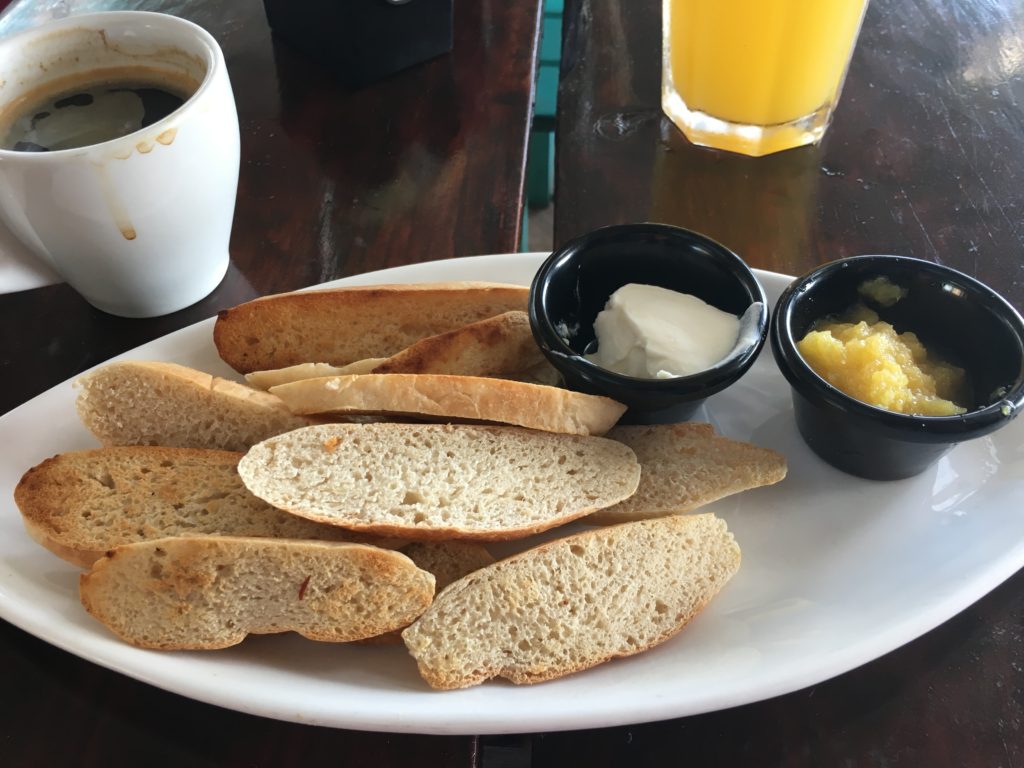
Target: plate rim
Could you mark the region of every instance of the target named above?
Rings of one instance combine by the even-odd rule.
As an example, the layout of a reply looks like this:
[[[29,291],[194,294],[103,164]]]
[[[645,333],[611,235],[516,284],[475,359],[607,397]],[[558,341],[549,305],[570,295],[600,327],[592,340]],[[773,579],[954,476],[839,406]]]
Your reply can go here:
[[[116,642],[116,650],[110,651],[110,640],[75,642],[57,634],[46,623],[46,613],[34,605],[12,605],[8,589],[0,583],[0,617],[39,639],[87,661],[167,691],[205,703],[254,715],[298,723],[381,732],[458,735],[538,732],[598,728],[678,718],[761,701],[798,690],[848,672],[893,651],[934,629],[990,592],[1024,566],[1024,542],[1010,548],[979,577],[964,580],[957,589],[926,610],[905,616],[903,620],[880,629],[870,640],[833,651],[825,660],[806,668],[802,675],[770,679],[747,690],[743,696],[709,695],[682,706],[676,700],[646,701],[625,711],[608,709],[580,712],[569,709],[553,722],[548,714],[524,712],[510,719],[507,712],[474,711],[472,721],[441,722],[435,717],[395,719],[388,712],[360,712],[356,706],[340,711],[312,708],[305,712],[280,711],[263,701],[254,701],[189,680],[172,680],[135,661],[160,652],[142,651]],[[378,282],[399,275],[414,275],[443,263],[447,267],[507,260],[539,263],[546,253],[530,253],[471,256],[388,268],[335,280],[303,289],[313,290]],[[199,333],[206,325],[211,348],[213,316],[152,340],[102,362],[126,358],[154,343],[172,341],[174,336]],[[0,416],[0,435],[6,430],[7,424],[32,409],[33,404],[55,391],[68,387],[74,376]],[[753,270],[761,282],[786,284],[793,277],[765,270]],[[450,694],[425,691],[430,700]],[[772,305],[779,289],[775,284],[769,292]],[[416,282],[415,277],[394,282]]]

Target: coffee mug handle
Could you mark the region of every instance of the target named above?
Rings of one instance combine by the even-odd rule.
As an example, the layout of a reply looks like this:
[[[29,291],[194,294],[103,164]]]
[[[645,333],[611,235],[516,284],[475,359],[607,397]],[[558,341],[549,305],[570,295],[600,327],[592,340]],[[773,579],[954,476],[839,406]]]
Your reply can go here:
[[[20,242],[4,223],[0,220],[0,293],[11,293],[63,282],[62,278],[50,262],[34,254]]]

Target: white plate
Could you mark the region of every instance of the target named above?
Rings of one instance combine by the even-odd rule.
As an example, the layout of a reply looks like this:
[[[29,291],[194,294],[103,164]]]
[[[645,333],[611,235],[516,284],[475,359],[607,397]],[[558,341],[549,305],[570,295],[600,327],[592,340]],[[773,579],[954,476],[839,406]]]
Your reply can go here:
[[[253,637],[234,649],[202,653],[162,653],[136,649],[120,643],[82,611],[76,595],[77,571],[34,544],[24,532],[10,492],[25,469],[55,453],[96,445],[76,420],[71,383],[61,384],[0,419],[0,615],[15,625],[78,656],[179,694],[236,710],[290,721],[367,730],[452,734],[527,732],[598,727],[679,717],[752,702],[805,687],[859,666],[925,633],[981,597],[1024,565],[1024,418],[989,438],[961,445],[923,476],[891,484],[862,481],[835,471],[811,454],[796,434],[789,391],[767,349],[742,381],[708,401],[705,415],[725,435],[777,449],[789,458],[789,477],[777,486],[745,493],[712,505],[734,531],[743,551],[743,568],[718,598],[680,635],[650,652],[549,683],[518,687],[497,680],[462,692],[430,692],[403,648],[319,644],[291,635]],[[542,258],[541,254],[465,258],[398,268],[337,282],[343,284],[464,279],[528,283]],[[138,348],[124,357],[175,361],[222,375],[233,375],[214,353],[210,319]],[[773,302],[789,278],[764,272],[758,274]]]

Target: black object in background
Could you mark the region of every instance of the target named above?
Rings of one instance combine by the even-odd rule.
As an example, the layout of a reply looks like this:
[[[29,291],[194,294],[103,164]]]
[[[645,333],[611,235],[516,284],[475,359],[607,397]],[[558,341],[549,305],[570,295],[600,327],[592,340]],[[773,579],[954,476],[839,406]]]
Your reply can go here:
[[[362,86],[414,65],[450,51],[452,47],[452,26],[453,0],[264,0],[268,21],[275,35],[287,44],[328,68],[341,80],[352,86]]]

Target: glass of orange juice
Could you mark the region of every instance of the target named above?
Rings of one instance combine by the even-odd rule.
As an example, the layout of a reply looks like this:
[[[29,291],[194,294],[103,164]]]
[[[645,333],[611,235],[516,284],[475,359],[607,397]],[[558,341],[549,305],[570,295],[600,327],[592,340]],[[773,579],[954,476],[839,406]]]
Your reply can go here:
[[[819,141],[827,127],[839,96],[868,0],[663,0],[663,53],[662,108],[692,143],[758,156]]]

